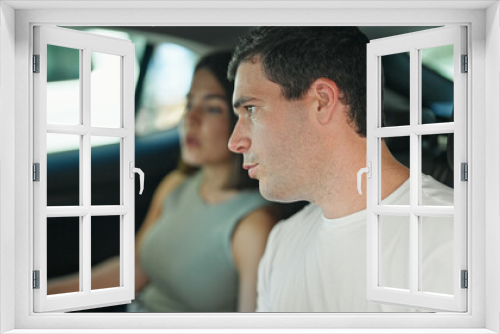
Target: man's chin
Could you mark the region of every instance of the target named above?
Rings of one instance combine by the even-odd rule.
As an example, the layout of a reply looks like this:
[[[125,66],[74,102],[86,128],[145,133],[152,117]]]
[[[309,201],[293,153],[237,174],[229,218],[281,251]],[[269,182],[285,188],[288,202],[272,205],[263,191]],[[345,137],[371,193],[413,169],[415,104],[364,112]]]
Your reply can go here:
[[[266,200],[274,202],[283,203],[288,203],[295,202],[303,200],[295,198],[289,194],[281,187],[266,186],[263,182],[259,180],[259,190],[261,194]]]

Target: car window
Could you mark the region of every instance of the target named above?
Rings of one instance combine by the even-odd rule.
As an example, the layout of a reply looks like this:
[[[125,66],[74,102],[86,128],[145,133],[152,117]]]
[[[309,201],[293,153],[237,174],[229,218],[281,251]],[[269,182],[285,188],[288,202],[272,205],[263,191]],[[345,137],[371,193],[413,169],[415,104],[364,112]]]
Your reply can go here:
[[[187,48],[177,44],[171,43],[163,43],[156,46],[151,59],[147,66],[143,90],[136,115],[136,135],[141,136],[169,129],[175,127],[179,122],[185,107],[186,98],[191,82],[192,75],[196,63],[199,58],[197,54]]]
[[[78,67],[73,65],[79,62],[80,53],[74,49],[51,46],[47,50],[47,56],[52,59],[58,59],[57,66],[47,66],[47,79],[48,123],[57,124],[79,124],[79,112],[68,112],[78,104],[79,94],[79,76]],[[97,102],[93,106],[92,114],[99,115],[99,123],[104,124],[111,124],[116,115],[105,111],[109,107],[110,95],[116,95],[120,92],[110,92],[109,87],[117,86],[113,84],[119,74],[120,67],[112,57],[93,52],[91,62],[92,100]],[[92,33],[123,39],[131,40],[135,45],[136,56],[134,70],[136,84],[140,71],[139,63],[146,44],[145,38],[122,31],[92,28],[79,29]],[[77,149],[79,145],[78,141],[54,140],[47,143],[47,153],[52,153]],[[102,136],[92,144],[98,146],[114,143],[114,138]]]
[[[153,46],[153,54],[144,69],[140,66],[148,40],[143,34],[115,29],[111,29],[80,27],[68,27],[70,28],[112,37],[131,40],[135,46],[136,57],[135,62],[135,85],[137,86],[141,71],[145,71],[142,92],[137,102],[136,119],[136,135],[142,136],[173,128],[179,123],[184,108],[186,95],[189,89],[192,73],[199,55],[187,48],[178,44],[167,42],[160,43],[156,42]],[[55,46],[48,49],[48,56],[60,60],[63,66],[68,65],[63,70],[60,63],[57,68],[48,68],[47,88],[48,100],[51,101],[49,123],[62,124],[79,124],[78,113],[67,112],[78,101],[79,85],[79,74],[73,65],[79,61],[79,51]],[[91,80],[98,77],[92,99],[98,101],[106,101],[110,93],[107,88],[113,86],[108,83],[116,77],[116,66],[109,66],[107,57],[98,57],[93,54]],[[48,153],[52,153],[77,149],[78,145],[70,141],[55,141],[48,144]],[[92,143],[95,147],[112,143],[112,138],[101,137],[99,142]],[[97,110],[102,124],[108,124],[106,116],[113,117],[110,113]],[[99,105],[105,108],[106,102]]]

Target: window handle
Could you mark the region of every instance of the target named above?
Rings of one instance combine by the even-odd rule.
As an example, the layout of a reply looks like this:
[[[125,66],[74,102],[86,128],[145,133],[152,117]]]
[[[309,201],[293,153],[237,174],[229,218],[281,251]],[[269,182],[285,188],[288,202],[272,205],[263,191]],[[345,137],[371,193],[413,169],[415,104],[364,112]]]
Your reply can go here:
[[[364,168],[361,168],[357,173],[357,189],[360,195],[361,193],[362,195],[361,184],[361,180],[362,174],[367,173],[367,178],[371,178],[371,162],[368,162],[368,166]]]
[[[144,181],[145,175],[143,171],[139,168],[134,167],[134,163],[132,162],[129,163],[130,177],[132,179],[134,179],[134,173],[135,173],[139,174],[140,180],[140,191],[139,193],[141,196],[144,188]]]

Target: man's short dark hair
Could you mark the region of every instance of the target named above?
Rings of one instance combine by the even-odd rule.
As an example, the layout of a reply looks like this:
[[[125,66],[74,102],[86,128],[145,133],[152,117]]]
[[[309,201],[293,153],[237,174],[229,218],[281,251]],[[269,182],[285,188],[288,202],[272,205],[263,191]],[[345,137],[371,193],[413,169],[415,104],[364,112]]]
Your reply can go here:
[[[228,78],[233,82],[238,66],[244,62],[254,62],[256,56],[263,66],[266,77],[271,81],[280,85],[284,97],[289,100],[297,100],[303,97],[316,79],[323,77],[333,80],[339,88],[341,101],[348,106],[348,113],[350,121],[360,136],[366,137],[366,45],[370,40],[356,27],[258,27],[241,39],[234,53],[228,69]]]

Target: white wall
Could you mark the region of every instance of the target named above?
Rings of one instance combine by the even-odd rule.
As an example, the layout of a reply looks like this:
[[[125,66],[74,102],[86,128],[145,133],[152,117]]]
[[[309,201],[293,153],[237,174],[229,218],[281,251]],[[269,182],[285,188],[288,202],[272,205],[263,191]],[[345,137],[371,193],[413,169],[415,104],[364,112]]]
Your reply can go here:
[[[500,310],[500,247],[498,243],[500,232],[500,216],[499,212],[500,194],[500,179],[498,166],[500,162],[500,144],[499,125],[500,119],[499,114],[500,100],[499,95],[500,85],[500,7],[498,2],[487,9],[486,22],[486,84],[486,136],[487,140],[485,144],[485,173],[487,177],[486,190],[486,218],[496,223],[487,225],[486,238],[486,255],[491,262],[496,262],[496,266],[487,266],[485,275],[488,292],[486,296],[486,327],[496,332],[500,332],[500,325],[498,321],[498,314]]]
[[[15,54],[15,12],[10,6],[0,2],[0,199],[0,252],[9,254],[13,256],[2,257],[0,264],[0,272],[11,274],[3,275],[0,282],[0,333],[14,328],[14,277],[14,237],[15,207],[14,203],[15,193],[14,175],[15,165],[15,146],[13,145],[15,137],[15,121],[14,102],[15,80],[14,70]]]

